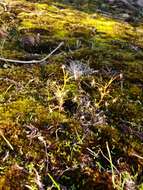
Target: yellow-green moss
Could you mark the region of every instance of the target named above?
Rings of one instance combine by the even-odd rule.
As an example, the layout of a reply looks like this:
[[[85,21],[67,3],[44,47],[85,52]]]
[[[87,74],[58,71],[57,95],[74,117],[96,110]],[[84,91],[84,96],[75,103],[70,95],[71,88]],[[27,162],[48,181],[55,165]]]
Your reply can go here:
[[[104,170],[109,170],[110,166],[102,152],[107,156],[107,149],[105,141],[109,142],[113,163],[116,165],[118,159],[123,158],[127,158],[127,162],[131,159],[132,153],[137,151],[140,154],[133,160],[139,167],[134,168],[137,174],[143,165],[139,157],[143,154],[142,149],[140,127],[142,124],[142,88],[143,76],[141,71],[143,70],[142,60],[143,56],[142,49],[142,37],[143,33],[142,26],[137,27],[136,30],[128,24],[123,22],[104,17],[97,13],[95,18],[84,12],[75,10],[69,6],[56,3],[52,1],[32,1],[17,1],[13,5],[13,9],[7,15],[2,15],[2,19],[7,19],[4,24],[8,24],[8,33],[16,27],[16,33],[6,40],[4,44],[1,48],[1,56],[16,59],[23,59],[32,54],[18,46],[19,39],[21,35],[34,33],[40,33],[41,44],[48,44],[47,53],[40,51],[41,58],[45,56],[54,49],[62,41],[64,41],[64,45],[44,63],[47,65],[15,65],[1,62],[0,75],[0,129],[7,141],[2,138],[0,148],[3,161],[1,171],[2,175],[0,178],[0,189],[23,189],[23,184],[27,184],[32,187],[37,188],[34,180],[36,174],[32,171],[35,166],[44,184],[47,173],[45,164],[48,157],[49,171],[56,177],[62,173],[65,169],[70,168],[69,173],[77,167],[81,166],[80,175],[83,180],[78,181],[78,185],[84,189],[82,186],[87,178],[84,171],[88,172],[88,178],[92,179],[93,175],[91,171],[95,174],[95,166],[98,171],[98,175],[102,176],[97,165],[103,165]],[[63,72],[61,66],[68,64],[69,66],[71,60],[78,60],[82,63],[87,64],[94,69],[100,71],[91,77],[84,76],[78,81],[74,81],[72,77],[66,85],[63,95],[63,100],[75,104],[77,110],[69,114],[64,107],[64,105],[60,105],[58,98],[55,91],[63,85]],[[102,102],[101,108],[97,110],[95,103],[101,96],[99,86],[103,87],[107,81],[108,81],[114,76],[118,76],[108,90],[110,95]],[[107,125],[100,125],[93,120],[97,118],[101,121],[105,119]],[[12,145],[14,150],[9,149],[8,142]],[[14,22],[9,22],[11,13]],[[105,118],[99,117],[100,113],[104,113]],[[85,97],[86,104],[81,104]],[[9,156],[6,158],[7,151],[9,151]],[[83,119],[87,120],[84,126]],[[93,117],[91,122],[89,117]],[[92,181],[96,185],[96,180]],[[46,152],[45,144],[48,151]],[[121,132],[124,128],[125,132]],[[19,167],[23,167],[22,171]]]

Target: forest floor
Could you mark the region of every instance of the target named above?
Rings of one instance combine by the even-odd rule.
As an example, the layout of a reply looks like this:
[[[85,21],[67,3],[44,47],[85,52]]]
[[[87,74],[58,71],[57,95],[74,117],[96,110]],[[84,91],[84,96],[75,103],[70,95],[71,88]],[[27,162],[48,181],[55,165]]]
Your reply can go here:
[[[110,190],[114,189],[121,190],[143,190],[143,75],[143,25],[142,12],[124,9],[121,5],[112,5],[100,3],[91,4],[83,1],[77,4],[48,0],[35,1],[15,0],[6,5],[0,5],[0,100],[0,190],[55,190]],[[39,61],[54,51],[45,61]],[[34,63],[27,62],[35,59]],[[17,63],[14,59],[22,61]]]

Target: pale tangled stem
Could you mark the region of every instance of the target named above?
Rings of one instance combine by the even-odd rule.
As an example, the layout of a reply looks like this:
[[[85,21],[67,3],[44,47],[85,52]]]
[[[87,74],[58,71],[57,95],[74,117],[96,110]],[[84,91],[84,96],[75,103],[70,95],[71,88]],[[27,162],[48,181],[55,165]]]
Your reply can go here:
[[[74,79],[77,80],[81,78],[82,76],[89,75],[93,74],[98,72],[98,70],[95,70],[91,68],[86,64],[84,64],[81,62],[77,60],[71,60],[68,67],[67,68],[67,69],[72,76],[73,74]]]

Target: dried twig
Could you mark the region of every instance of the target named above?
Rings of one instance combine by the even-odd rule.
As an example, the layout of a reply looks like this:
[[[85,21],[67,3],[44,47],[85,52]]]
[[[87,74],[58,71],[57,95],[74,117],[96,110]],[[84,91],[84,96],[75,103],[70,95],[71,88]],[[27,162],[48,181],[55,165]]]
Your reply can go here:
[[[39,190],[44,190],[44,186],[42,182],[41,181],[41,176],[40,176],[35,168],[33,168],[34,171],[36,176],[35,177],[35,181],[39,188]]]
[[[11,63],[26,64],[43,64],[41,63],[45,64],[45,62],[50,56],[51,58],[51,54],[52,56],[54,52],[55,53],[64,43],[65,42],[61,42],[54,50],[45,57],[43,59],[39,60],[24,61],[20,60],[7,59],[7,58],[0,57],[0,61],[8,62]]]
[[[143,160],[143,157],[135,153],[131,153],[130,155],[138,158]]]
[[[5,141],[12,151],[13,150],[14,150],[13,146],[11,144],[6,138],[1,130],[0,131],[0,135]]]

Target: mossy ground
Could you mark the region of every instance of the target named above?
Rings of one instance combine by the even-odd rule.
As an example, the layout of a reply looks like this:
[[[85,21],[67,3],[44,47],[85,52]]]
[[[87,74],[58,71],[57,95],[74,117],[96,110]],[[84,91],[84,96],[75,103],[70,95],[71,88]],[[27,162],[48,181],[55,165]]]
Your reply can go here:
[[[99,189],[117,189],[127,188],[131,181],[135,187],[141,190],[143,187],[142,170],[143,166],[143,151],[142,147],[143,137],[143,101],[143,45],[142,40],[143,32],[143,28],[142,24],[135,28],[128,23],[110,18],[106,18],[99,14],[94,17],[90,14],[80,11],[68,5],[43,0],[38,2],[26,1],[18,1],[10,2],[8,11],[1,14],[0,26],[8,31],[9,38],[5,39],[1,39],[0,51],[1,57],[24,60],[29,59],[37,55],[39,59],[51,52],[62,40],[65,44],[47,61],[45,65],[33,64],[29,65],[25,64],[21,65],[1,62],[0,73],[0,132],[1,140],[0,153],[1,157],[0,176],[0,189],[6,190],[39,189],[55,189],[54,184],[49,176],[52,176],[61,189]],[[88,76],[83,75],[77,81],[74,74],[67,71],[71,60],[80,65],[82,63],[87,64],[95,70],[99,70],[99,72]],[[20,45],[20,39],[24,34],[35,35],[40,32],[40,44],[29,51],[29,48],[25,49]]]

